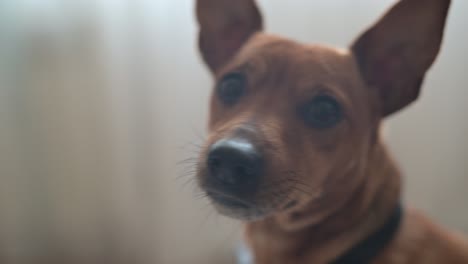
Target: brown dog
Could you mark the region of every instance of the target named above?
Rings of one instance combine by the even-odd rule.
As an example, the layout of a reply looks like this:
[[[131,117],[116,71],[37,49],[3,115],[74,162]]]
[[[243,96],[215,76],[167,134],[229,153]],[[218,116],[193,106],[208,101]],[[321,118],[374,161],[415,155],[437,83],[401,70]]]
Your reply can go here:
[[[246,239],[258,264],[321,263],[468,263],[468,244],[453,234],[432,223],[416,210],[400,207],[400,174],[381,141],[379,134],[381,120],[409,104],[417,98],[425,73],[434,61],[439,50],[450,0],[401,0],[379,21],[356,40],[349,50],[339,50],[317,45],[303,45],[290,40],[262,33],[262,18],[253,0],[197,0],[197,16],[200,27],[199,46],[204,60],[215,77],[216,84],[211,100],[208,140],[200,156],[197,180],[220,213],[246,221]]]

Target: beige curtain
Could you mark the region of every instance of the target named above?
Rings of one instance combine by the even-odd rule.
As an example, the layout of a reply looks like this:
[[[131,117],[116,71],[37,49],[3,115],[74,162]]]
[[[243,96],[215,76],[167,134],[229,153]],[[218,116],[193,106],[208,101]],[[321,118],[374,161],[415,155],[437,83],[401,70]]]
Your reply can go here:
[[[149,72],[145,71],[149,58],[143,60],[149,50],[143,34],[137,30],[139,21],[131,18],[127,1],[2,1],[0,11],[2,19],[1,103],[2,115],[1,129],[0,234],[2,263],[137,263],[155,256],[154,237],[158,225],[151,202],[157,199],[157,185],[149,174],[153,174],[155,128],[148,121],[152,95],[146,80]]]

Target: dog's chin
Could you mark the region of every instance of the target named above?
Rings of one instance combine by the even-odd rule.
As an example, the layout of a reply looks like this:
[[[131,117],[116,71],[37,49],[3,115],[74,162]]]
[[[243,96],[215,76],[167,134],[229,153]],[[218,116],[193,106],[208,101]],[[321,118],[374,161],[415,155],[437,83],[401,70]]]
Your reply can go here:
[[[265,209],[258,206],[252,203],[250,203],[231,198],[214,195],[208,195],[211,201],[217,212],[225,216],[239,220],[244,221],[255,221],[260,220],[265,218],[273,213],[273,209]]]

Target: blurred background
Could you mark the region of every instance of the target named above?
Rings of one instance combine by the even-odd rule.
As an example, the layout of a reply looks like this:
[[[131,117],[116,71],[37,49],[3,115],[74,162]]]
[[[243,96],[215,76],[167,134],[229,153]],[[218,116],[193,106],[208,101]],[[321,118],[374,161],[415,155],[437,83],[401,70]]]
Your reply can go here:
[[[196,31],[192,0],[0,0],[0,263],[86,263],[185,264],[234,263],[233,253],[241,232],[240,224],[217,215],[205,200],[199,198],[188,168],[176,162],[196,156],[196,146],[204,136],[211,80],[208,72],[202,64],[196,48]],[[405,201],[421,208],[438,221],[456,230],[468,233],[468,103],[468,75],[466,71],[468,58],[468,16],[468,1],[453,0],[441,53],[428,75],[419,101],[387,122],[387,141],[405,173]],[[261,0],[260,4],[268,31],[306,42],[317,42],[343,47],[347,45],[389,7],[391,0],[363,0],[303,1]]]

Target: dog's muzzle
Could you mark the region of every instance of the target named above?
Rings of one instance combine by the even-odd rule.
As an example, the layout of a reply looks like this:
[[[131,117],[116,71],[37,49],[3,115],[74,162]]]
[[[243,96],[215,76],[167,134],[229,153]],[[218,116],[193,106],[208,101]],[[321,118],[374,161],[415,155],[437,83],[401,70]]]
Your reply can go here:
[[[215,202],[227,207],[237,208],[250,207],[250,198],[254,196],[258,188],[263,169],[264,161],[260,152],[254,144],[245,138],[237,137],[221,139],[211,145],[206,160],[207,173],[206,178],[207,193]]]

